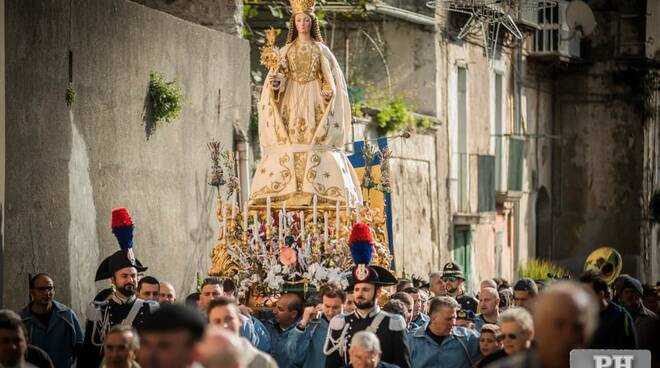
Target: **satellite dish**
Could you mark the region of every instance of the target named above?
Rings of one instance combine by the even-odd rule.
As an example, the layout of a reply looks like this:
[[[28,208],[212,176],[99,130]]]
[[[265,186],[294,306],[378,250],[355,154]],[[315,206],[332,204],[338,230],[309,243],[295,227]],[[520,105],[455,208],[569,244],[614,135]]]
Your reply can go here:
[[[570,30],[571,35],[568,39],[575,37],[579,31],[579,37],[589,36],[594,31],[597,24],[593,13],[588,4],[580,0],[574,0],[568,4],[565,15],[566,23]]]

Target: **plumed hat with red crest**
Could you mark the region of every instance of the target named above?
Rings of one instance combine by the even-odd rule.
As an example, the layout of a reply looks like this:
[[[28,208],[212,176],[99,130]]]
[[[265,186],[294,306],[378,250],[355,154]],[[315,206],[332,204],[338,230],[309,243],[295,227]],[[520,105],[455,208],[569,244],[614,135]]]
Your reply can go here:
[[[136,268],[138,272],[146,271],[148,268],[143,266],[140,261],[135,258],[133,251],[133,237],[134,225],[130,216],[126,208],[117,208],[112,210],[112,224],[111,222],[112,231],[119,243],[120,249],[110,256],[105,259],[99,266],[96,273],[95,281],[98,281],[111,278],[115,272],[123,268],[130,267]]]
[[[349,240],[349,245],[352,257],[355,265],[349,278],[349,290],[353,288],[355,284],[362,283],[370,283],[381,286],[394,285],[397,283],[396,277],[388,270],[382,267],[374,265],[370,265],[372,258],[374,249],[374,242],[372,232],[369,226],[364,223],[356,223],[353,228]]]

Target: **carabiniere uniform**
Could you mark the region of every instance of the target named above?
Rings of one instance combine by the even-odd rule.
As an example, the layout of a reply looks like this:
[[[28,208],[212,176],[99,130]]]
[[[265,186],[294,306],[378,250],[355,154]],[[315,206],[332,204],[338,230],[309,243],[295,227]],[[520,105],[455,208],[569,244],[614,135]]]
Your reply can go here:
[[[102,359],[102,348],[106,334],[114,325],[126,325],[138,328],[143,324],[145,318],[158,307],[158,303],[139,299],[135,295],[125,298],[110,289],[106,289],[100,292],[93,302],[89,304],[86,313],[87,321],[82,351],[77,366],[82,367],[98,367]],[[118,240],[121,249],[105,259],[97,270],[95,281],[110,279],[116,271],[128,267],[134,267],[139,273],[148,270],[135,257],[132,250],[132,240],[133,226],[132,221],[125,208],[113,209],[112,218],[112,230]]]
[[[357,332],[366,330],[375,333],[380,342],[382,354],[381,360],[404,368],[411,368],[409,349],[406,338],[406,322],[401,316],[385,312],[377,306],[366,316],[361,316],[357,310],[351,313],[336,316],[330,321],[328,335],[325,342],[324,349],[326,356],[326,368],[336,368],[346,366],[349,362],[348,353],[352,338]],[[374,265],[370,265],[373,240],[370,229],[366,224],[358,223],[353,228],[349,242],[353,259],[356,264],[349,279],[349,285],[348,290],[352,290],[357,283],[370,283],[377,287],[393,285],[397,283],[396,277],[387,269]]]

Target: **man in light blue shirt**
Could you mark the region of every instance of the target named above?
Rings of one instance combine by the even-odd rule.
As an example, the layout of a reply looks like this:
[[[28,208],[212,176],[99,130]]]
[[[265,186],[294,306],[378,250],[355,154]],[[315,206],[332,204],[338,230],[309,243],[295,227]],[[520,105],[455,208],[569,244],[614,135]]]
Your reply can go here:
[[[411,314],[412,313],[411,329],[415,329],[424,325],[430,320],[429,316],[424,313],[426,302],[426,294],[422,291],[416,287],[409,287],[402,290],[403,292],[408,294],[412,299],[413,302]]]
[[[270,352],[280,368],[291,368],[296,366],[291,358],[287,353],[286,348],[287,342],[301,317],[303,308],[302,299],[297,293],[284,293],[277,301],[273,311],[274,319],[263,321],[270,335],[270,343],[271,347]]]
[[[455,325],[458,310],[460,306],[453,298],[444,296],[431,299],[429,311],[430,321],[415,331],[409,341],[410,345],[412,366],[418,368],[437,367],[440,361],[443,368],[470,368],[480,359],[479,344],[479,335],[473,330]]]
[[[319,293],[322,299],[322,303],[318,306],[310,306],[305,308],[303,312],[303,316],[301,320],[292,331],[287,342],[287,353],[297,366],[308,368],[324,368],[326,357],[323,351],[325,341],[327,334],[329,322],[333,317],[343,312],[343,304],[347,298],[345,294],[338,285],[330,284],[326,284],[321,288]]]

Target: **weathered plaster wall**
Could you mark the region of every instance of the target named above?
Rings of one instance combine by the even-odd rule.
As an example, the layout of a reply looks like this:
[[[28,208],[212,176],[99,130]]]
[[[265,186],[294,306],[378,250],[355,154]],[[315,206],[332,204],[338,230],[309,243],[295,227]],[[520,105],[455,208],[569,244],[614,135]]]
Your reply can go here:
[[[326,43],[330,45],[344,71],[346,72],[349,85],[366,87],[367,97],[372,99],[386,95],[390,87],[393,96],[400,96],[419,113],[435,116],[438,112],[437,99],[436,71],[435,32],[418,25],[388,18],[381,21],[373,21],[356,23],[338,22],[336,30],[327,32]],[[348,50],[348,62],[346,58]]]
[[[4,225],[5,221],[4,217],[5,197],[5,182],[6,150],[6,138],[5,127],[6,123],[5,114],[5,51],[5,1],[1,0],[0,3],[0,133],[0,222],[0,269],[1,271],[4,267]],[[0,304],[3,305],[3,297],[4,283],[3,274],[0,270]]]
[[[438,125],[436,130],[416,135],[406,140],[397,139],[390,142],[393,153],[392,168],[394,187],[392,193],[392,204],[396,270],[400,274],[413,274],[425,277],[431,272],[441,269],[443,259],[447,259],[444,249],[448,237],[447,228],[447,203],[442,199],[446,197],[446,188],[440,179],[445,176],[438,173],[439,166],[438,160],[443,158],[437,154],[436,149],[443,146],[445,137],[443,125]]]
[[[646,57],[658,60],[660,60],[660,2],[657,1],[647,0],[646,35]]]
[[[642,205],[643,215],[642,235],[643,261],[645,265],[645,272],[646,280],[652,281],[660,279],[660,225],[656,219],[658,213],[653,213],[653,207],[651,204],[660,186],[660,166],[658,162],[660,158],[658,154],[658,145],[660,142],[660,115],[655,114],[648,117],[645,122],[644,131],[644,180],[643,185],[644,189]],[[660,111],[660,91],[655,91],[651,97],[650,104]]]
[[[587,256],[593,249],[603,246],[611,246],[620,251],[624,258],[624,272],[640,277],[641,266],[640,231],[643,139],[641,110],[627,98],[634,92],[618,79],[615,65],[596,64],[587,72],[566,73],[557,80],[555,87],[557,98],[554,108],[555,120],[555,133],[561,135],[554,161],[555,186],[554,191],[555,205],[553,257],[578,275]]]
[[[240,35],[243,22],[243,0],[130,0],[152,8],[165,12],[193,23],[202,25],[223,32],[236,35]]]
[[[532,256],[539,258],[549,259],[551,254],[552,239],[551,232],[551,204],[550,189],[552,185],[552,148],[557,139],[553,137],[552,124],[553,120],[552,111],[553,101],[552,82],[548,77],[549,73],[540,65],[529,62],[526,75],[523,81],[521,102],[523,114],[522,123],[524,130],[530,137],[525,147],[525,174],[523,183],[525,192],[530,195],[521,197],[521,218],[525,223],[523,228],[528,230],[521,235],[521,244],[526,244],[528,253]],[[539,190],[542,197],[539,202]]]
[[[93,284],[94,273],[99,261],[119,248],[109,229],[111,208],[127,206],[136,223],[135,240],[136,254],[149,268],[147,274],[171,281],[183,297],[193,288],[196,272],[205,272],[209,265],[209,252],[214,244],[217,223],[214,218],[215,194],[207,184],[208,152],[205,144],[214,137],[231,146],[233,121],[247,121],[249,109],[248,43],[232,36],[190,23],[134,3],[120,0],[82,1],[21,1],[7,2],[7,208],[4,289],[5,304],[15,309],[27,302],[27,280],[29,273],[50,272],[55,278],[59,300],[72,304],[79,312],[104,283]],[[181,117],[171,124],[153,127],[146,116],[148,76],[151,70],[161,71],[169,78],[177,80],[186,97]],[[68,109],[63,98],[70,77],[77,92],[75,103]]]

